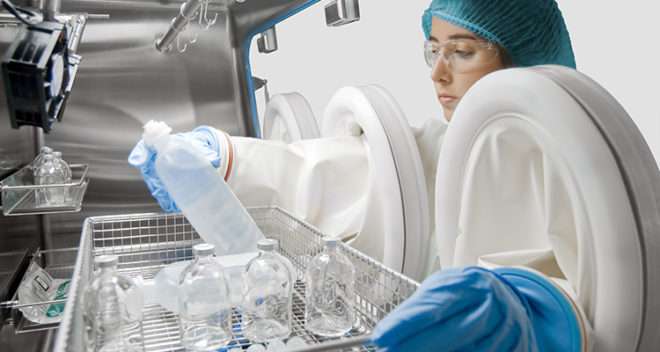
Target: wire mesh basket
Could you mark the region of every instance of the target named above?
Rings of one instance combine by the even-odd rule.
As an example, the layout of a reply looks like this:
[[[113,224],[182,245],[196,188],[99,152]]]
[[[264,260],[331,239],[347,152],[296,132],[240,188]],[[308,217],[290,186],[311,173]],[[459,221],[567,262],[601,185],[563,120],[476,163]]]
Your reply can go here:
[[[202,241],[183,215],[151,214],[134,215],[97,217],[89,218],[84,223],[79,251],[64,317],[60,325],[54,351],[83,351],[83,323],[80,297],[87,283],[91,281],[93,272],[93,257],[105,253],[119,256],[119,271],[128,276],[140,276],[149,281],[165,266],[174,262],[193,259],[192,246]],[[391,270],[356,250],[341,244],[339,248],[356,266],[356,289],[357,297],[354,308],[358,318],[352,330],[340,338],[324,338],[316,336],[305,329],[304,304],[305,288],[304,275],[307,265],[314,256],[322,251],[322,234],[310,226],[277,207],[249,208],[251,215],[266,237],[278,240],[280,252],[292,262],[296,270],[296,282],[294,286],[292,336],[302,337],[309,347],[299,351],[374,351],[374,347],[365,344],[374,325],[414,292],[419,284]],[[175,351],[182,350],[179,339],[179,323],[177,315],[157,305],[145,305],[144,310],[143,328],[145,351]],[[235,309],[232,319],[234,338],[228,347],[246,349],[251,343],[240,335],[240,314]]]

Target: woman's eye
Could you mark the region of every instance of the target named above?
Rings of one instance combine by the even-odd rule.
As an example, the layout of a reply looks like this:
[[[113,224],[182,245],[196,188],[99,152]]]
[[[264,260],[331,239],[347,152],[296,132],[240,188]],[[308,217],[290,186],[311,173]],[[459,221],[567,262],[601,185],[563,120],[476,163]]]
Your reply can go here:
[[[474,54],[474,52],[473,51],[461,50],[456,50],[454,53],[459,57],[463,59],[467,59],[472,57]]]

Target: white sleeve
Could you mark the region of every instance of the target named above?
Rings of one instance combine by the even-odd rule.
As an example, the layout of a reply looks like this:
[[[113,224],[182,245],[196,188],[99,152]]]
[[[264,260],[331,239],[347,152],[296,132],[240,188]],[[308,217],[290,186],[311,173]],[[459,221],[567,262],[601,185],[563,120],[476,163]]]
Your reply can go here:
[[[290,144],[282,142],[240,137],[231,137],[233,156],[227,181],[244,206],[279,206],[312,224],[328,235],[341,237],[355,234],[360,230],[364,216],[368,189],[369,168],[367,149],[360,138],[352,137],[340,137],[305,140]]]
[[[461,196],[457,237],[444,236],[443,240],[449,239],[454,241],[439,241],[445,258],[451,258],[451,262],[442,264],[449,266],[477,265],[491,269],[499,267],[523,267],[535,270],[543,274],[562,291],[571,303],[581,323],[581,332],[587,341],[586,346],[590,346],[589,336],[591,332],[589,317],[590,298],[595,288],[589,275],[592,269],[589,257],[585,251],[589,246],[576,215],[578,211],[573,203],[569,187],[551,155],[543,152],[537,140],[514,129],[510,130],[501,129],[482,134],[474,141],[469,161],[463,179],[463,192]]]

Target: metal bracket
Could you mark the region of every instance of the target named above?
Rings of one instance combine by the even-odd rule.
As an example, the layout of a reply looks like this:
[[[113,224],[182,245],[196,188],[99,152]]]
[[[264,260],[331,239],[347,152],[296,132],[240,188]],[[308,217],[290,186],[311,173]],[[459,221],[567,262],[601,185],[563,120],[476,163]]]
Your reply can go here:
[[[257,40],[258,49],[260,53],[267,53],[265,54],[271,53],[277,50],[278,48],[277,36],[275,26],[274,26],[261,33],[259,38]]]
[[[336,27],[359,21],[360,17],[359,4],[359,0],[334,0],[325,6],[325,12],[326,24],[329,26]]]

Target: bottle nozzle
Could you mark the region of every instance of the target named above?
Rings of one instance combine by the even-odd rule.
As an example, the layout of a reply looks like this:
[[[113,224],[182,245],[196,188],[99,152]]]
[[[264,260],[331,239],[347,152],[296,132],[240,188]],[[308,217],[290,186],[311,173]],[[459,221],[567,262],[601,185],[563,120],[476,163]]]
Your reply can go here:
[[[146,145],[153,148],[158,149],[163,140],[163,137],[167,136],[173,131],[165,122],[161,121],[155,121],[151,120],[144,125],[143,140]]]

